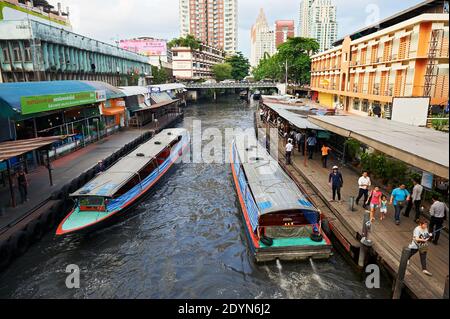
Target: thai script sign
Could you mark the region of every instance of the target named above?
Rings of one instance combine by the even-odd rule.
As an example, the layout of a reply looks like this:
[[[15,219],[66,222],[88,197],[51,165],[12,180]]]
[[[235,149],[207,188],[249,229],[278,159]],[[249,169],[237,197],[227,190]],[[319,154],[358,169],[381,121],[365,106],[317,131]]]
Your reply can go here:
[[[24,115],[56,110],[76,106],[94,103],[107,100],[105,91],[88,91],[86,92],[66,93],[49,95],[33,96],[29,96],[21,97],[21,105],[22,111],[20,112]]]
[[[123,49],[127,50],[147,56],[163,56],[167,55],[167,45],[166,41],[162,40],[150,39],[136,39],[134,40],[121,40],[119,43],[119,47]]]

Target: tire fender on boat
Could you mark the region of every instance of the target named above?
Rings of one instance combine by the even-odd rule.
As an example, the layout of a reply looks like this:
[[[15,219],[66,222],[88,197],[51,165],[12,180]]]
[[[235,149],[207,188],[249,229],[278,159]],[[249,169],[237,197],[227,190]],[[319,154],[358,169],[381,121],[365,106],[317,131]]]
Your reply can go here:
[[[10,262],[12,257],[12,253],[11,246],[9,242],[10,241],[0,241],[0,269],[2,269],[9,265]]]
[[[328,219],[323,219],[322,222],[322,228],[325,233],[325,234],[329,235],[331,234],[330,225]]]
[[[27,235],[27,231],[21,230],[12,235],[9,239],[9,240],[13,255],[17,257],[25,253],[28,248],[29,244],[29,239]]]
[[[267,246],[272,246],[273,244],[273,239],[265,236],[261,236],[261,239],[260,239],[263,244]]]
[[[313,233],[312,233],[310,237],[312,241],[317,242],[321,242],[323,240],[323,236],[321,234]]]

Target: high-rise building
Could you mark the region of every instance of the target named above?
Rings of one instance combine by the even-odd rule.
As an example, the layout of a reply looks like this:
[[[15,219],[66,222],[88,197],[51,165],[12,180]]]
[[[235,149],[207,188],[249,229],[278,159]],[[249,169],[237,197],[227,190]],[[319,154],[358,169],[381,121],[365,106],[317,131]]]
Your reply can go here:
[[[319,42],[321,52],[332,47],[332,44],[337,40],[337,29],[338,27],[336,19],[336,6],[334,6],[331,0],[303,0],[300,5],[299,36],[313,38]]]
[[[234,54],[237,50],[237,22],[238,12],[237,0],[180,0],[180,5],[179,9],[180,15],[180,33],[182,37],[190,34],[194,36],[203,43],[225,50],[229,54]]]
[[[275,43],[277,48],[279,47],[278,46],[286,42],[288,38],[296,36],[295,35],[295,24],[293,20],[277,20],[275,23]]]
[[[252,26],[251,35],[251,59],[250,63],[252,67],[256,67],[259,63],[266,53],[272,55],[276,52],[275,41],[275,35],[273,30],[270,30],[266,17],[262,8],[261,7],[256,23]]]

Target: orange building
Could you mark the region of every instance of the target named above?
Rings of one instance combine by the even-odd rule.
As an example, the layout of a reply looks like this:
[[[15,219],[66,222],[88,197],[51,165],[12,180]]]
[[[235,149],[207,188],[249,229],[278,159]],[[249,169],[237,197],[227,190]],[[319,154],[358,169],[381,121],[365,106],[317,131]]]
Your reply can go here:
[[[393,97],[431,97],[431,105],[447,106],[449,94],[449,18],[444,1],[426,1],[381,21],[377,26],[371,26],[358,31],[336,42],[334,48],[312,56],[311,79],[312,98],[327,106],[334,107],[339,106],[352,113],[367,115],[376,106],[380,106],[385,117],[390,118]]]

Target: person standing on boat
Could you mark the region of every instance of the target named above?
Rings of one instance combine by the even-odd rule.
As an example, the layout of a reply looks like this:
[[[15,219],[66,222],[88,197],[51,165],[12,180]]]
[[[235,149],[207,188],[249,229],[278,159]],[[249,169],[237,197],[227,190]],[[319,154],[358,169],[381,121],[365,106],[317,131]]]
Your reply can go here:
[[[329,176],[329,185],[331,186],[332,190],[332,200],[330,201],[335,201],[336,197],[336,193],[339,201],[341,201],[341,189],[343,186],[343,177],[340,171],[338,166],[334,166],[332,171]]]
[[[289,165],[291,164],[291,160],[292,152],[294,148],[294,146],[291,139],[288,139],[288,143],[287,143],[285,148],[286,150],[286,164]]]
[[[420,256],[422,271],[425,275],[432,276],[432,274],[427,269],[427,261],[428,241],[432,238],[430,233],[429,233],[427,220],[425,218],[421,217],[419,221],[419,226],[416,227],[413,232],[413,239],[410,245],[408,246],[411,250],[409,259],[414,256],[418,251]],[[409,260],[408,261],[409,266]]]

